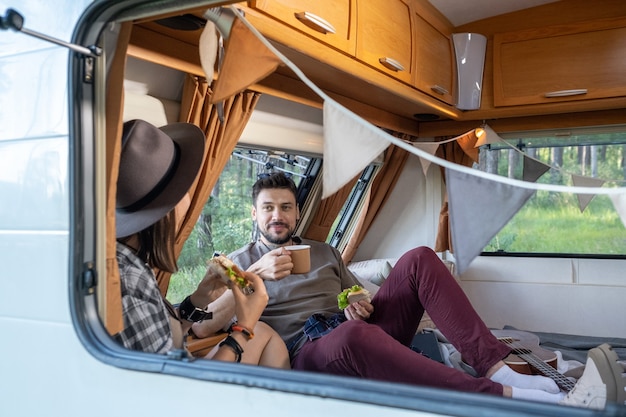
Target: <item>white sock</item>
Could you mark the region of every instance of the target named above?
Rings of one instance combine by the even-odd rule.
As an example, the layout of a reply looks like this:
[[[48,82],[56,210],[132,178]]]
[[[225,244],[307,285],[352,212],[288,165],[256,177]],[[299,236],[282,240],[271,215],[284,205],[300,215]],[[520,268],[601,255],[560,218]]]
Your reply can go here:
[[[510,368],[509,366],[505,365],[496,371],[490,378],[493,381],[501,384],[519,388],[534,390],[539,390],[554,394],[561,392],[558,385],[550,378],[539,375],[527,375],[519,373]]]
[[[554,393],[550,393],[542,390],[532,389],[527,389],[515,387],[511,387],[512,389],[512,398],[519,399],[544,402],[551,403],[557,403],[563,399],[566,394],[562,392]]]

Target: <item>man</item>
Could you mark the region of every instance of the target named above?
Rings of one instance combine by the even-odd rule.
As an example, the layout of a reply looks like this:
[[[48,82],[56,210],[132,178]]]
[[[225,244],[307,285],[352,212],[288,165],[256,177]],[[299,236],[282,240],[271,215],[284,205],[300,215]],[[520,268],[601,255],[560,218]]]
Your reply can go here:
[[[293,235],[299,215],[295,184],[282,173],[276,173],[255,182],[252,194],[253,200],[252,217],[258,226],[261,238],[232,253],[230,257],[243,268],[263,278],[270,299],[261,319],[271,325],[289,346],[292,367],[296,369],[467,391],[488,393],[523,399],[601,408],[609,401],[622,400],[624,383],[615,365],[616,354],[605,346],[587,364],[587,370],[577,386],[566,398],[551,378],[518,374],[501,361],[511,352],[508,347],[496,339],[480,318],[448,270],[433,251],[424,247],[413,249],[401,257],[384,283],[371,301],[364,300],[351,304],[343,312],[337,306],[337,294],[358,282],[344,264],[338,251],[326,243],[299,239]],[[448,340],[460,351],[464,359],[478,373],[475,377],[432,360],[411,350],[409,346],[425,310]],[[290,253],[284,246],[299,243],[311,244],[311,271],[305,274],[291,274],[292,264]]]

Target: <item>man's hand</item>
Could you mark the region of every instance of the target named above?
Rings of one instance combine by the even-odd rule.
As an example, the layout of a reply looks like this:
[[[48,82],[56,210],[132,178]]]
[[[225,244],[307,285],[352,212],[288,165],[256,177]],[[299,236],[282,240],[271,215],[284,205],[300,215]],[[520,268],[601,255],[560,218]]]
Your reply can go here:
[[[290,275],[294,265],[293,265],[290,251],[281,247],[273,250],[269,252],[262,257],[255,263],[248,268],[248,271],[253,273],[265,280],[280,280]]]
[[[344,309],[344,314],[348,320],[366,320],[370,317],[374,310],[374,308],[372,304],[366,300],[361,300],[350,305]]]

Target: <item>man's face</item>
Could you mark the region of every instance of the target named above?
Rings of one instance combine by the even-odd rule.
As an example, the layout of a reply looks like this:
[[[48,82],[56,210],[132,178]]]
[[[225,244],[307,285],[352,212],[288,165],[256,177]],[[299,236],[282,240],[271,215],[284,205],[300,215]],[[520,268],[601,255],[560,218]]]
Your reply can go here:
[[[252,209],[252,218],[257,222],[258,228],[261,234],[261,239],[266,243],[270,243],[276,245],[281,245],[290,242],[293,233],[299,216],[299,211],[294,196],[290,190],[286,189],[264,189],[259,193],[256,204]]]

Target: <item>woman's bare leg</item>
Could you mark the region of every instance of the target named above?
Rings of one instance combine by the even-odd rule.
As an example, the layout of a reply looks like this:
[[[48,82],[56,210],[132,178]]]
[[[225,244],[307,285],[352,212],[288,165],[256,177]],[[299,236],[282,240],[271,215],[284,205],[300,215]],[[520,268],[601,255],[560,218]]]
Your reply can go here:
[[[253,331],[255,336],[243,346],[244,351],[241,362],[247,364],[287,369],[291,369],[289,355],[284,342],[280,337],[270,326],[263,322],[258,322]],[[219,347],[217,344],[204,358],[211,359]]]

